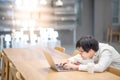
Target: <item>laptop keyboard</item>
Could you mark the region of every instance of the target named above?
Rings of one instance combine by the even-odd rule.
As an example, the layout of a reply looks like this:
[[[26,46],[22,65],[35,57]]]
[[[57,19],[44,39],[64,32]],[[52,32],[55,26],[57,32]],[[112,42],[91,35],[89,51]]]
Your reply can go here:
[[[62,66],[58,64],[56,64],[57,69],[62,70],[72,70],[72,68],[68,69],[66,69]]]

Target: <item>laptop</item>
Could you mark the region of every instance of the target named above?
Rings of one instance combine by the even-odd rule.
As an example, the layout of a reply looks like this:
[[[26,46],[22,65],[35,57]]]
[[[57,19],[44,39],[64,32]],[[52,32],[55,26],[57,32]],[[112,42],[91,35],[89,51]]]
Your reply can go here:
[[[59,64],[55,64],[55,63],[53,59],[49,53],[45,52],[44,53],[44,54],[51,68],[59,72],[62,71],[62,72],[65,71],[73,71],[72,69],[68,69],[62,68],[64,67]]]

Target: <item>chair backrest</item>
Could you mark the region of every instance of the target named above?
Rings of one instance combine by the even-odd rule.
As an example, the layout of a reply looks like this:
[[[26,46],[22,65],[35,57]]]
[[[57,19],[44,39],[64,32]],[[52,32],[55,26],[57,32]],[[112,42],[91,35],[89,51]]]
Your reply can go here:
[[[0,58],[2,58],[2,52],[0,52]]]
[[[120,32],[120,25],[109,25],[108,28],[108,32],[112,33],[113,32]]]
[[[112,30],[116,32],[120,32],[120,25],[113,25],[112,28]]]
[[[76,50],[73,51],[72,56],[74,56],[80,53],[80,51],[76,49]]]
[[[9,68],[8,70],[9,66],[9,62],[8,59],[4,53],[0,53],[2,54],[2,60],[1,58],[2,62],[2,69],[1,76],[2,80],[8,80],[8,72]]]
[[[59,51],[65,53],[65,48],[60,46],[55,46],[54,49]]]
[[[2,52],[0,52],[0,62],[2,57]],[[1,68],[0,70],[0,77],[1,75]]]
[[[120,26],[118,25],[109,25],[107,31],[107,41],[112,42],[112,40],[113,36],[117,36],[120,40]]]
[[[14,65],[10,62],[9,65],[10,66],[9,71],[9,80],[24,80],[24,79],[19,71],[18,72]]]

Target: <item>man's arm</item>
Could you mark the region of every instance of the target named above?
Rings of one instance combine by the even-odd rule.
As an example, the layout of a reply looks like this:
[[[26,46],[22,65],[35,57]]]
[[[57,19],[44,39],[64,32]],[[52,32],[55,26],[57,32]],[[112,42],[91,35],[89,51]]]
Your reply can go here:
[[[104,50],[102,53],[100,58],[97,64],[94,65],[94,71],[97,72],[102,72],[109,67],[112,62],[112,53],[108,50]],[[79,70],[86,71],[87,71],[87,66],[89,65],[82,65],[82,63],[79,67]]]
[[[95,65],[95,71],[102,72],[108,68],[112,62],[113,60],[112,61],[113,57],[112,59],[112,53],[108,50],[104,50],[102,53],[98,63]]]

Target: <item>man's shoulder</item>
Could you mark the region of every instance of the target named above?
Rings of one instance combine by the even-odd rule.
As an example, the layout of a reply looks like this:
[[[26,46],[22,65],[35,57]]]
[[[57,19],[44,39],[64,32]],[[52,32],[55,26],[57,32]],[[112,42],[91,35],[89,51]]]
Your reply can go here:
[[[107,50],[112,49],[113,49],[113,47],[107,43],[99,43],[99,49],[104,50],[105,49],[109,49]]]
[[[99,46],[103,46],[101,47],[107,46],[111,46],[107,43],[103,43],[99,42]]]

